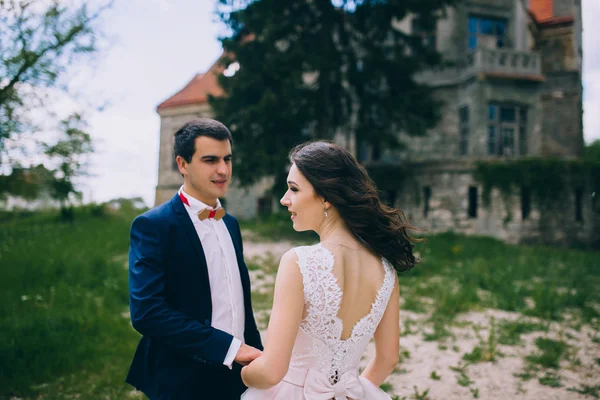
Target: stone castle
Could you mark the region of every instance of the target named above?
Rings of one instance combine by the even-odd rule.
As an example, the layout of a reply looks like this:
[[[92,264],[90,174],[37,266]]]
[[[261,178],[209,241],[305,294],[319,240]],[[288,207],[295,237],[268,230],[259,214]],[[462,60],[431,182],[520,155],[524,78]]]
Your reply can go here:
[[[600,217],[589,187],[566,187],[560,194],[561,206],[549,215],[536,208],[525,187],[509,203],[496,191],[492,191],[491,203],[485,208],[482,201],[482,184],[473,177],[477,162],[524,159],[529,157],[571,159],[581,159],[584,146],[582,120],[582,35],[581,0],[465,0],[450,10],[433,31],[422,30],[417,19],[409,17],[399,23],[397,28],[421,36],[426,45],[435,47],[454,66],[420,73],[417,78],[435,87],[435,94],[444,104],[440,123],[424,137],[412,137],[399,133],[406,149],[396,151],[362,143],[347,144],[368,169],[384,169],[386,179],[376,181],[387,202],[403,209],[412,224],[431,232],[450,231],[491,236],[513,243],[534,242],[598,245]],[[212,115],[206,94],[221,95],[216,76],[224,70],[216,64],[205,73],[197,75],[181,90],[157,107],[161,120],[159,174],[155,205],[168,200],[182,183],[172,153],[173,133],[190,119]],[[265,194],[270,185],[269,178],[249,189],[232,188],[226,199],[228,211],[240,218],[250,218],[273,209],[276,202]]]

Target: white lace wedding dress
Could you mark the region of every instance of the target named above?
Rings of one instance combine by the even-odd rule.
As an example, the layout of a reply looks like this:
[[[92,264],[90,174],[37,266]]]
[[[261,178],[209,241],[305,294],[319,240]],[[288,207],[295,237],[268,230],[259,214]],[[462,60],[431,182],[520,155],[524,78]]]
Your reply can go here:
[[[342,292],[332,271],[334,263],[333,253],[320,244],[295,248],[304,286],[304,301],[308,305],[306,318],[302,320],[294,346],[289,369],[282,382],[269,389],[250,388],[241,396],[242,400],[263,400],[267,399],[302,400],[347,400],[392,400],[389,395],[366,379],[359,376],[359,366],[360,360],[382,317],[389,301],[395,282],[395,272],[392,266],[382,257],[382,263],[385,270],[384,280],[372,305],[370,312],[356,323],[349,338],[345,340],[341,339],[343,323],[337,316],[342,301]]]

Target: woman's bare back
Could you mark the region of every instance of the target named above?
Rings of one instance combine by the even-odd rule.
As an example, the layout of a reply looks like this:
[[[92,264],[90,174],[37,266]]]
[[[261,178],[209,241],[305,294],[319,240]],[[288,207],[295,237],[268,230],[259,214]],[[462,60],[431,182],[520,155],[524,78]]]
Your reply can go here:
[[[334,263],[332,272],[336,279],[342,294],[342,300],[337,317],[342,321],[343,327],[341,339],[345,340],[349,338],[356,323],[369,314],[378,292],[384,281],[385,272],[382,262],[382,258],[375,255],[357,242],[341,245],[322,243],[334,256]]]

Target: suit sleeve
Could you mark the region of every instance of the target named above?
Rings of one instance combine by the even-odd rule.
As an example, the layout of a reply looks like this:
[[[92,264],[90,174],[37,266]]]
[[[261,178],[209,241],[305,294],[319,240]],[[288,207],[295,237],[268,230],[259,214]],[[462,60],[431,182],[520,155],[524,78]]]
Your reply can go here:
[[[233,340],[233,336],[194,319],[169,307],[166,297],[166,253],[160,230],[155,222],[146,216],[140,216],[133,221],[130,234],[129,269],[130,314],[133,327],[141,334],[150,337],[180,353],[184,354],[201,363],[222,364]]]

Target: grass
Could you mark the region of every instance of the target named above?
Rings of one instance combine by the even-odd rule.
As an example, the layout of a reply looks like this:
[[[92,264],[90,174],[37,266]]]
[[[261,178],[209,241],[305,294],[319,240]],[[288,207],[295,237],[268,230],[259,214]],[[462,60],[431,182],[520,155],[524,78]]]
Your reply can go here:
[[[600,286],[600,269],[596,268],[600,252],[538,246],[518,246],[506,244],[492,238],[478,237],[466,237],[450,233],[431,235],[428,242],[420,253],[424,261],[408,272],[400,275],[401,294],[412,311],[420,311],[417,299],[426,297],[432,300],[432,314],[430,320],[434,327],[433,332],[426,335],[425,340],[438,340],[448,335],[445,329],[460,313],[491,308],[516,312],[550,321],[561,321],[565,313],[569,313],[578,321],[589,323],[600,316],[595,305],[600,304],[600,291],[595,289]],[[535,330],[545,330],[540,325],[520,325],[501,327],[498,341],[504,344],[516,343],[522,334]]]
[[[598,393],[600,390],[600,385],[591,386],[587,385],[583,385],[579,388],[571,388],[567,389],[567,390],[581,394],[586,395],[588,395],[593,398],[596,399],[600,398],[599,394]]]
[[[550,373],[546,373],[544,376],[539,378],[539,382],[543,385],[548,386],[555,388],[557,387],[561,387],[562,385],[560,381],[560,377],[554,374]]]
[[[241,229],[249,231],[259,239],[270,241],[280,241],[287,240],[293,242],[294,245],[301,244],[312,244],[318,242],[318,235],[312,231],[308,232],[296,232],[293,228],[289,213],[276,213],[274,214],[260,217],[255,219],[239,221]]]
[[[528,322],[524,320],[519,320],[517,321],[506,321],[500,325],[500,334],[498,340],[499,343],[505,345],[518,345],[522,343],[521,336],[523,334],[538,331],[547,332],[548,328],[547,324],[544,324],[532,322]]]
[[[451,370],[458,373],[456,377],[457,384],[461,385],[459,386],[467,387],[474,383],[469,377],[467,373],[466,369],[468,365],[461,362],[461,363],[454,367],[450,367]]]
[[[538,347],[539,351],[526,357],[526,360],[546,368],[558,369],[560,362],[568,348],[567,344],[562,341],[558,341],[547,338],[540,337],[535,340],[536,347]]]
[[[124,384],[124,379],[139,336],[130,326],[129,319],[122,316],[128,305],[127,273],[122,255],[127,252],[131,215],[109,215],[98,218],[79,211],[74,223],[59,222],[53,214],[31,214],[19,219],[5,219],[0,224],[0,326],[0,399],[4,396],[33,397],[42,392],[47,398],[62,398],[70,393],[77,394],[87,398],[122,398],[132,388]]]
[[[74,223],[59,223],[54,215],[27,213],[17,216],[0,215],[0,369],[0,398],[47,399],[90,398],[122,399],[128,397],[131,388],[123,382],[139,336],[131,327],[128,318],[122,315],[128,304],[126,261],[129,227],[134,214],[95,216],[78,209]],[[452,337],[451,327],[457,315],[470,311],[497,308],[541,318],[543,322],[532,322],[528,319],[498,323],[493,334],[480,339],[478,346],[468,353],[468,362],[491,361],[498,355],[497,344],[519,344],[524,333],[547,331],[548,321],[561,321],[567,312],[577,324],[589,323],[599,316],[595,306],[600,303],[600,269],[596,268],[599,252],[541,247],[511,246],[489,238],[465,237],[449,233],[430,236],[426,247],[420,250],[424,261],[411,271],[399,276],[404,307],[418,313],[429,312],[425,340],[441,341],[440,350],[460,351],[459,347],[443,340]],[[294,245],[317,242],[314,234],[294,232],[287,216],[276,215],[258,220],[241,222],[242,228],[251,231],[256,237],[271,240],[288,240]],[[527,357],[530,368],[556,368],[569,350],[564,342],[543,338],[535,341],[539,351]],[[274,274],[278,260],[248,260],[250,269]],[[456,368],[458,383],[468,387],[475,399],[479,394],[466,372],[465,361]],[[252,293],[256,311],[271,309],[272,289],[263,294]],[[402,335],[421,333],[420,323],[405,320]],[[572,389],[594,396],[599,389],[591,386]],[[420,393],[416,388],[410,398],[428,399],[428,389]],[[596,334],[591,340],[600,344],[600,336]],[[405,359],[411,356],[407,351],[400,356]]]
[[[481,335],[478,328],[474,327],[475,334],[479,341],[479,344],[469,353],[463,354],[463,360],[473,363],[482,362],[495,362],[500,355],[497,347],[496,330],[496,324],[493,317],[490,322],[490,327],[487,339],[484,339]]]
[[[422,392],[419,392],[417,386],[413,386],[413,389],[414,391],[410,398],[412,400],[429,400],[430,398],[428,395],[430,389],[426,389]]]
[[[392,391],[393,389],[393,385],[387,382],[383,382],[379,387],[384,391],[388,393]]]

